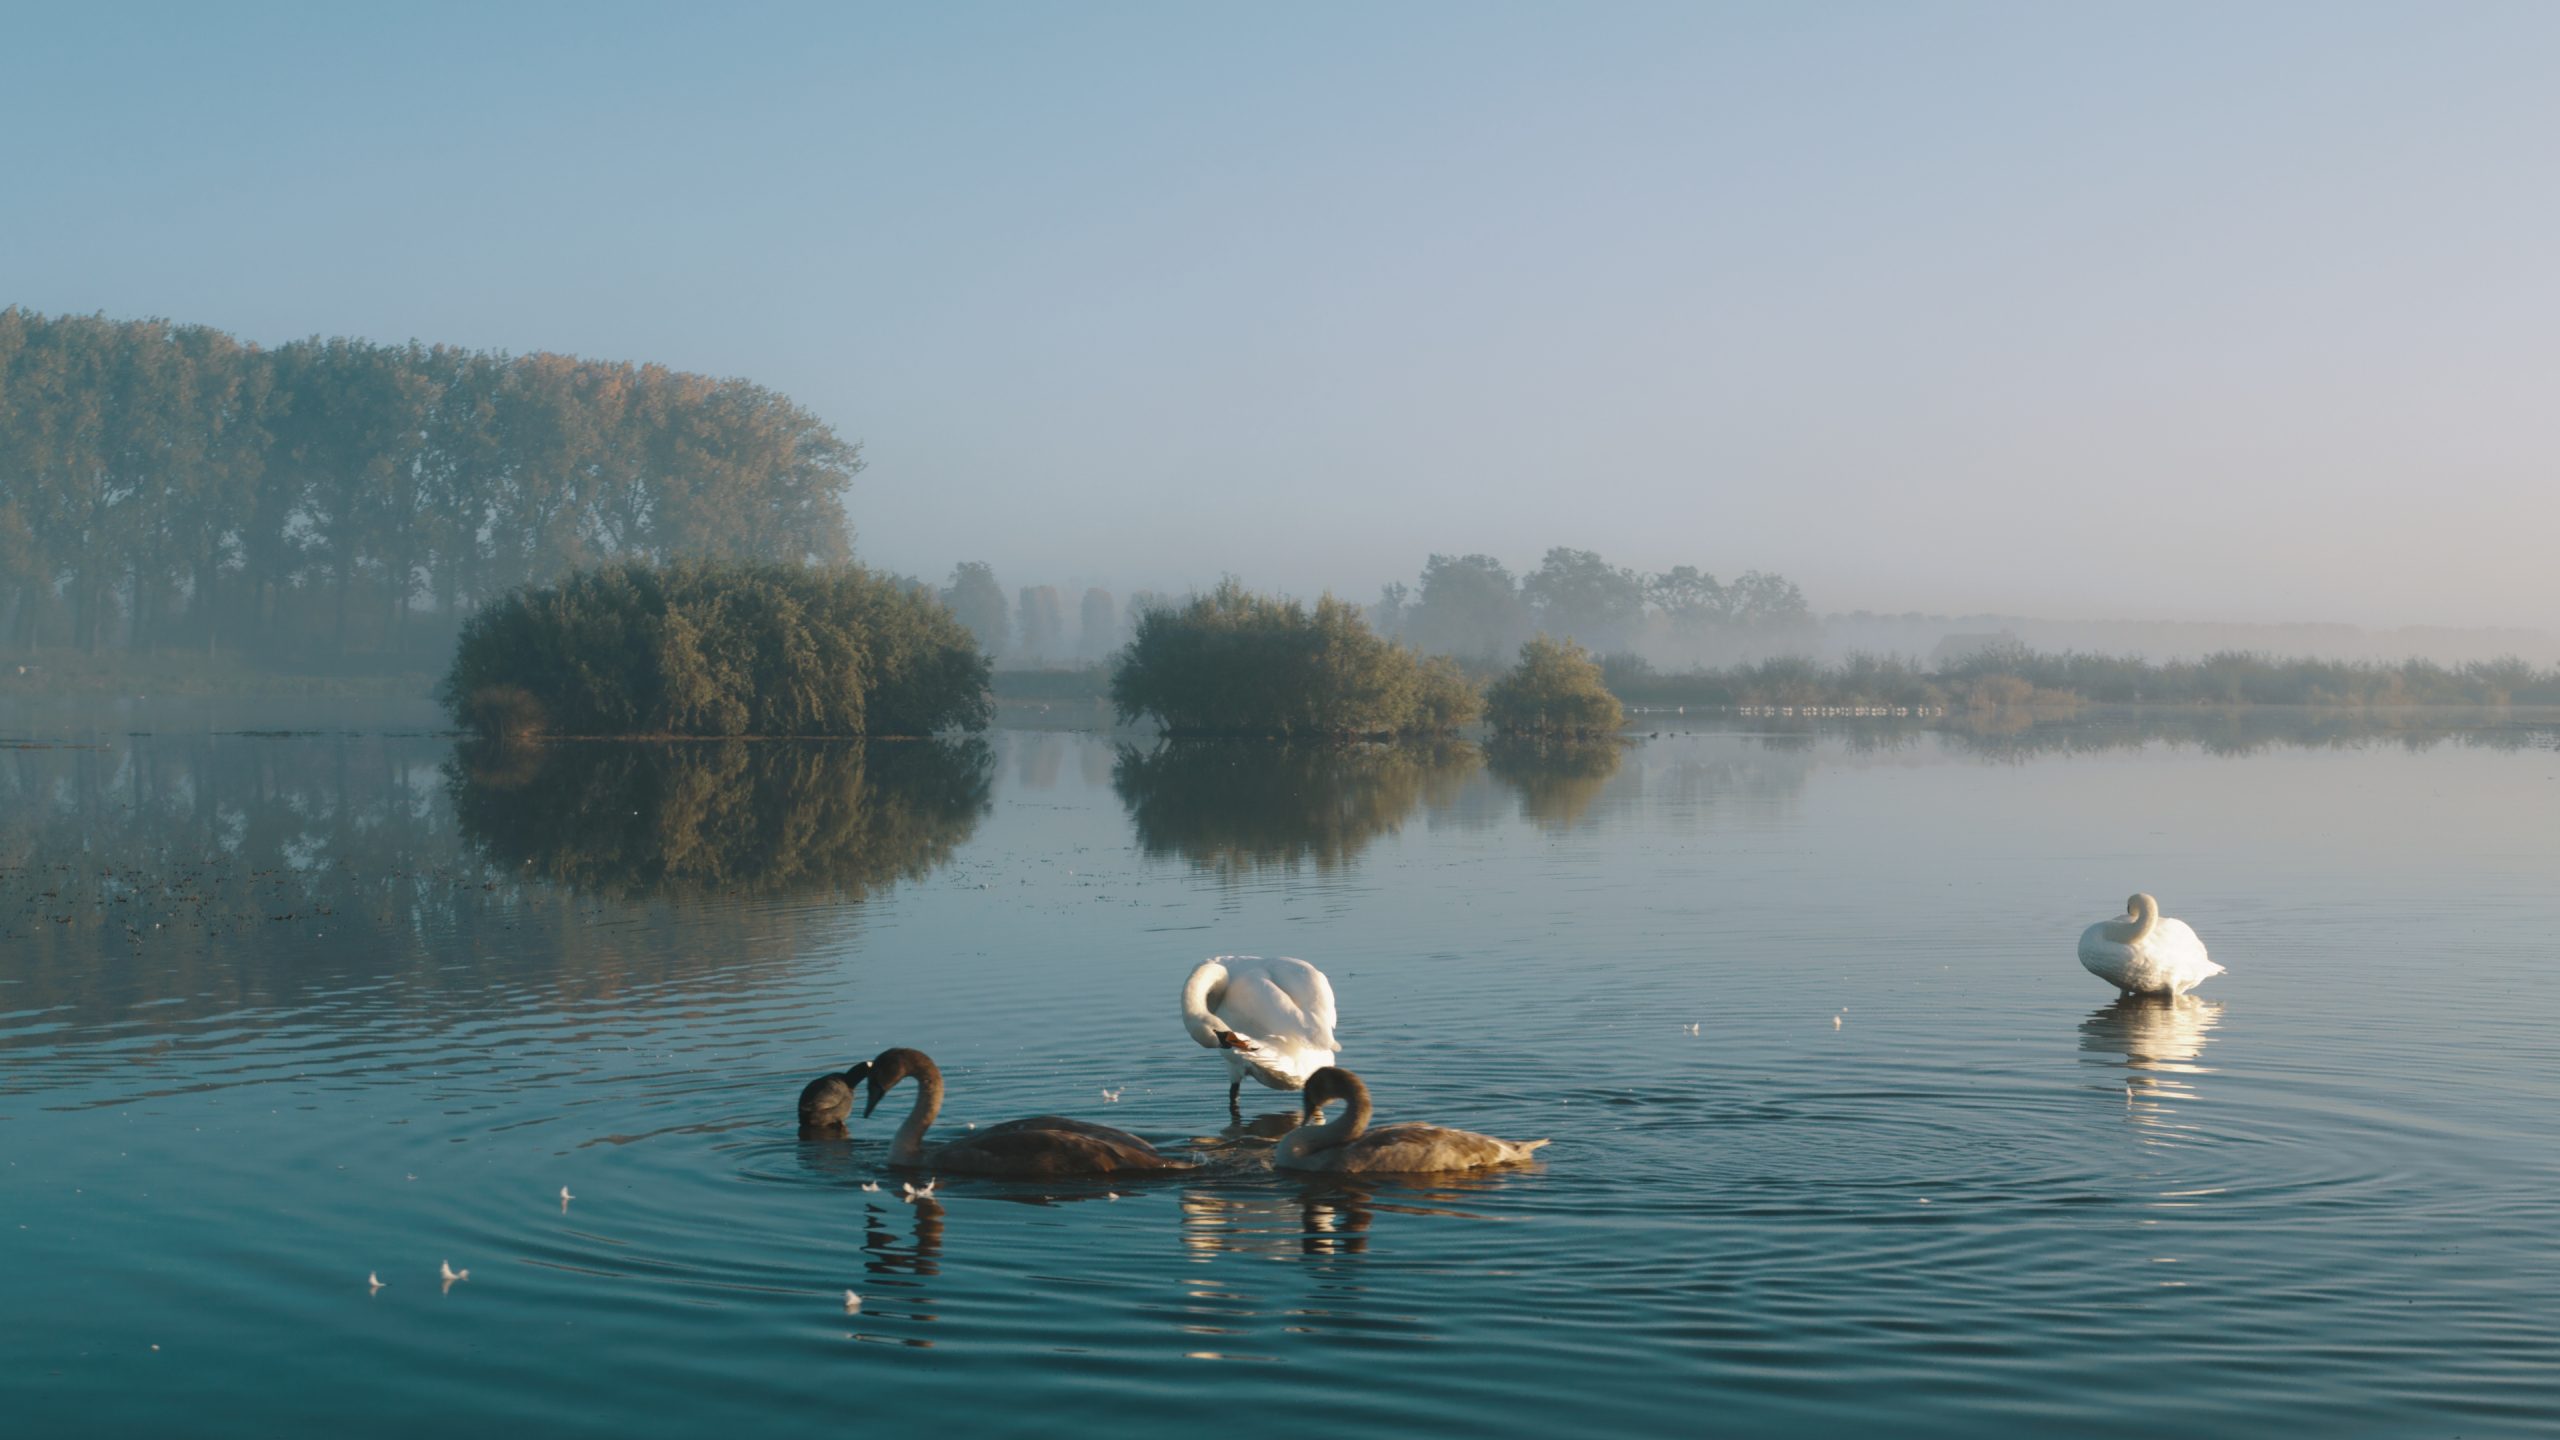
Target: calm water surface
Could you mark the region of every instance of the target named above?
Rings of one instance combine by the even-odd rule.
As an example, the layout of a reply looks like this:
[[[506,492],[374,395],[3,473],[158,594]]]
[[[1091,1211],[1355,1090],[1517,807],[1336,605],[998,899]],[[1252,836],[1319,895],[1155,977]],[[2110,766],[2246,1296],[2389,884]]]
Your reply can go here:
[[[1991,737],[1850,724],[1824,732],[1679,729],[1598,754],[1118,747],[1104,735],[1008,731],[975,748],[591,747],[527,759],[458,751],[424,713],[123,709],[0,711],[0,1408],[14,1433],[453,1433],[477,1426],[681,1435],[739,1421],[989,1434],[1263,1432],[2094,1434],[2527,1434],[2560,1417],[2560,750],[2530,722],[2378,733],[2344,721],[2182,719],[2156,736],[2120,721]],[[1258,1167],[1290,1103],[1266,1091],[1229,1127],[1222,1065],[1181,1032],[1175,992],[1192,963],[1217,952],[1298,954],[1328,969],[1380,1114],[1556,1140],[1537,1169],[1421,1187],[1284,1179]],[[948,1127],[1052,1110],[1114,1122],[1210,1160],[1197,1179],[1043,1188],[945,1178],[937,1202],[872,1192],[890,1122],[803,1142],[790,1112],[802,1081],[893,1043],[929,1050],[951,1075]],[[2231,972],[2186,1006],[2120,1004],[2072,958],[2076,933],[2142,887],[2196,925]]]

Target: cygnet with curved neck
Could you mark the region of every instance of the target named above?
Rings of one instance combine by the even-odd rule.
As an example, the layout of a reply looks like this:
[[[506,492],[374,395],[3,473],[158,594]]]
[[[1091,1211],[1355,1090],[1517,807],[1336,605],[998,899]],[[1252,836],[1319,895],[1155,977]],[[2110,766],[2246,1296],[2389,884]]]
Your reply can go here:
[[[888,1163],[895,1167],[946,1173],[1032,1178],[1192,1169],[1191,1163],[1166,1157],[1138,1137],[1113,1128],[1056,1116],[1037,1116],[980,1128],[947,1144],[926,1148],[922,1139],[940,1109],[945,1089],[941,1073],[930,1057],[912,1048],[892,1047],[870,1061],[864,1115],[872,1115],[887,1092],[903,1079],[915,1080],[916,1101],[891,1140]]]
[[[806,1129],[841,1128],[850,1116],[857,1086],[864,1084],[873,1063],[867,1060],[857,1062],[842,1073],[822,1075],[805,1086],[798,1100],[799,1124]]]
[[[1468,1131],[1412,1122],[1367,1129],[1373,1105],[1365,1083],[1348,1070],[1330,1066],[1318,1069],[1306,1082],[1301,1106],[1308,1122],[1275,1145],[1273,1162],[1278,1168],[1339,1173],[1422,1173],[1470,1170],[1524,1162],[1550,1140],[1510,1141]],[[1336,1119],[1315,1125],[1326,1104],[1342,1100],[1345,1112]]]

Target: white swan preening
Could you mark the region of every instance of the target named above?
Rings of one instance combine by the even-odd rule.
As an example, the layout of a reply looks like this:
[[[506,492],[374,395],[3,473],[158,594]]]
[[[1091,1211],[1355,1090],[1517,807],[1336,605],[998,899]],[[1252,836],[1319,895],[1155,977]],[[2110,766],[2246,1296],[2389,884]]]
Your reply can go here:
[[[899,1080],[913,1078],[918,1091],[914,1105],[891,1141],[887,1162],[894,1167],[991,1176],[1042,1177],[1193,1169],[1188,1162],[1167,1158],[1138,1137],[1113,1128],[1055,1116],[1038,1116],[980,1128],[955,1141],[927,1150],[922,1137],[940,1109],[944,1084],[938,1066],[920,1051],[895,1046],[871,1060],[867,1074],[866,1119]],[[916,1196],[931,1196],[933,1184],[908,1188]]]
[[[1345,1112],[1333,1121],[1306,1124],[1282,1138],[1273,1151],[1273,1165],[1286,1169],[1340,1173],[1426,1173],[1480,1169],[1526,1161],[1550,1140],[1514,1141],[1411,1121],[1368,1130],[1372,1104],[1366,1085],[1352,1072],[1328,1065],[1315,1071],[1304,1084],[1303,1111],[1311,1123],[1331,1101],[1345,1102]]]
[[[1223,956],[1202,961],[1190,974],[1181,993],[1181,1012],[1185,1028],[1201,1046],[1223,1051],[1231,1074],[1230,1109],[1240,1105],[1241,1084],[1248,1076],[1273,1090],[1300,1091],[1314,1072],[1333,1063],[1338,1046],[1334,1033],[1338,1021],[1334,993],[1324,973],[1299,959]]]
[[[2136,893],[2128,899],[2124,916],[2088,926],[2078,945],[2078,957],[2086,969],[2128,994],[2182,995],[2213,975],[2225,973],[2225,967],[2209,959],[2203,943],[2192,928],[2181,920],[2161,917],[2157,900],[2148,893]]]

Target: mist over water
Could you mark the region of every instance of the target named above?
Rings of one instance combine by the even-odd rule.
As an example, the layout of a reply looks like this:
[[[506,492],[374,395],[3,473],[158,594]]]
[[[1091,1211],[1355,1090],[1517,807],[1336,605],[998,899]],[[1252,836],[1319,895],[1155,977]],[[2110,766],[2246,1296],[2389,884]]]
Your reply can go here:
[[[2320,1428],[2523,1433],[2555,1406],[2553,1012],[2545,967],[2560,729],[2549,717],[2298,728],[2271,714],[1978,731],[1878,724],[1663,724],[1659,737],[1577,758],[1462,747],[1290,749],[1008,729],[979,753],[851,747],[565,747],[505,769],[380,713],[254,735],[256,716],[29,713],[0,713],[0,1127],[9,1135],[0,1257],[26,1316],[12,1410],[31,1425],[245,1434],[332,1423],[398,1434],[529,1423],[687,1434],[706,1395],[789,1420],[937,1424],[1028,1434],[1098,1405],[1134,1434],[1197,1428],[1163,1389],[1211,1386],[1222,1405],[1383,1435],[1462,1411],[1487,1433],[1679,1430],[1708,1407],[1741,1430],[2142,1433]],[[1290,1101],[1249,1094],[1247,1127],[1227,1126],[1223,1069],[1181,1032],[1173,994],[1193,961],[1223,951],[1304,955],[1334,976],[1346,1049],[1390,1118],[1556,1138],[1534,1170],[1416,1185],[1281,1178],[1258,1167]],[[957,1181],[910,1206],[878,1169],[888,1122],[804,1143],[789,1108],[802,1080],[896,1042],[924,1047],[951,1072],[951,1128],[1047,1110],[1109,1121],[1213,1161],[1203,1175],[1116,1186]],[[2117,1000],[2072,958],[2077,932],[2138,884],[2197,925],[2230,972],[2184,1004]],[[2129,1356],[2175,1383],[2122,1384]]]

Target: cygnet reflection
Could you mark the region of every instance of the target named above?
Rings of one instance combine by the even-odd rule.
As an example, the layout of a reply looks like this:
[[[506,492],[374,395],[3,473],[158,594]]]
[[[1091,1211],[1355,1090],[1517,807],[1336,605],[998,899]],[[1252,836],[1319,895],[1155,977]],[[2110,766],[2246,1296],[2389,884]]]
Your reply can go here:
[[[866,1271],[875,1276],[904,1275],[922,1277],[937,1276],[943,1245],[946,1213],[942,1203],[928,1197],[914,1202],[885,1205],[875,1202],[865,1206],[863,1245]],[[901,1235],[897,1227],[901,1218],[909,1218],[908,1234]]]
[[[1258,1194],[1188,1190],[1180,1197],[1181,1239],[1184,1248],[1195,1252],[1255,1255],[1354,1255],[1363,1253],[1375,1212],[1366,1189],[1329,1183],[1303,1186],[1296,1193]]]
[[[1494,1189],[1505,1182],[1501,1174],[1433,1176],[1429,1183],[1335,1176],[1306,1177],[1291,1190],[1258,1193],[1187,1188],[1179,1199],[1184,1248],[1203,1253],[1328,1256],[1364,1254],[1368,1232],[1380,1214],[1485,1220],[1483,1214],[1456,1207],[1472,1192]]]

